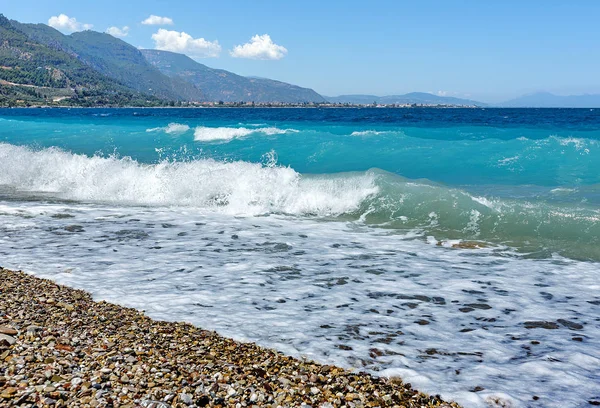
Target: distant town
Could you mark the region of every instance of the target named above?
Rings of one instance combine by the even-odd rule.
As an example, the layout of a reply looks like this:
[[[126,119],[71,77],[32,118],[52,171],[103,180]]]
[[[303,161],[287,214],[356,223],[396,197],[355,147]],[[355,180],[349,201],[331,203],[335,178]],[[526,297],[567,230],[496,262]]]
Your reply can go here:
[[[264,103],[242,102],[203,102],[199,103],[189,103],[184,105],[190,106],[205,107],[232,107],[236,108],[245,107],[254,107],[263,108],[267,107],[288,108],[477,108],[480,107],[476,105],[448,104],[438,104],[416,103],[394,104],[370,103],[372,104],[342,103],[319,102],[301,103]]]
[[[150,101],[146,104],[144,103],[132,105],[108,104],[100,104],[88,106],[81,106],[69,104],[67,98],[49,103],[43,103],[37,104],[22,100],[17,100],[5,105],[0,104],[0,107],[15,108],[71,108],[75,107],[88,108],[131,108],[135,107],[144,108],[251,108],[382,108],[395,109],[422,108],[481,108],[477,105],[433,104],[415,103],[409,104],[380,104],[376,103],[368,104],[344,103],[315,102],[299,103],[285,103],[271,102],[267,103],[237,102],[198,102],[176,101],[156,104],[155,101]]]

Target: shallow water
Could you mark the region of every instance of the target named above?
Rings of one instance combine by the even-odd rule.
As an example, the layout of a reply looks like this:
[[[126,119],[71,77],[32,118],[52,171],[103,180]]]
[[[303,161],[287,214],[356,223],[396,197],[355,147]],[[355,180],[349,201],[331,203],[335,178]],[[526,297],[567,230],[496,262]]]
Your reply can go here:
[[[19,268],[93,293],[95,297],[146,310],[153,318],[184,320],[238,339],[253,341],[295,355],[386,375],[399,375],[420,389],[459,401],[466,406],[486,406],[496,399],[518,406],[582,406],[599,399],[600,363],[600,302],[598,272],[600,223],[598,115],[578,110],[566,112],[498,110],[488,114],[470,110],[424,110],[422,121],[403,116],[419,111],[403,110],[382,113],[375,109],[345,112],[306,110],[75,110],[1,111],[0,118],[0,252],[3,267]]]

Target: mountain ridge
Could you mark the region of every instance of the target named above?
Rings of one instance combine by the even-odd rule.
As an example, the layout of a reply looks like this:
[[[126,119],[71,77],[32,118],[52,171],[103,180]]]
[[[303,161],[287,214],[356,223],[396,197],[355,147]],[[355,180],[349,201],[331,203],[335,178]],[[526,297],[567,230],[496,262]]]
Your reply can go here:
[[[283,82],[270,79],[255,77],[246,77],[221,69],[211,68],[192,59],[186,55],[167,51],[158,50],[142,49],[141,52],[149,62],[167,76],[184,80],[193,84],[202,89],[208,100],[230,102],[246,102],[267,103],[272,102],[289,103],[324,102],[326,99],[310,88],[305,88]]]
[[[168,77],[149,64],[138,49],[127,43],[108,34],[88,30],[65,35],[51,27],[44,24],[25,24],[12,20],[11,24],[31,39],[52,48],[68,53],[93,69],[129,88],[164,99],[186,101],[199,101],[203,99],[202,92],[193,85]]]
[[[221,69],[211,68],[182,54],[158,50],[139,50],[128,43],[111,35],[88,30],[67,35],[45,24],[32,24],[9,20],[0,13],[0,104],[14,103],[57,104],[63,100],[66,105],[89,106],[123,105],[156,106],[192,105],[207,102],[224,102],[229,104],[250,103],[266,104],[275,103],[302,105],[308,103],[407,105],[474,107],[539,108],[600,108],[600,94],[558,95],[547,92],[538,92],[521,96],[501,103],[488,104],[469,99],[444,96],[421,92],[382,96],[358,94],[324,97],[312,89],[258,76],[243,76]]]
[[[364,94],[357,94],[343,95],[331,97],[325,97],[328,102],[335,103],[366,104],[376,104],[395,105],[413,104],[436,105],[474,106],[480,107],[488,104],[472,100],[453,97],[441,96],[429,93],[421,92],[411,92],[405,94],[380,96]]]
[[[541,108],[600,108],[600,94],[563,95],[558,95],[543,91],[533,93],[524,95],[499,104],[500,107]]]
[[[73,104],[79,106],[97,106],[131,104],[147,104],[149,99],[156,102],[153,98],[128,88],[98,72],[64,51],[46,46],[29,38],[25,33],[19,30],[4,16],[0,13],[0,104],[10,106],[18,102],[22,104],[45,104],[64,101],[63,104]]]

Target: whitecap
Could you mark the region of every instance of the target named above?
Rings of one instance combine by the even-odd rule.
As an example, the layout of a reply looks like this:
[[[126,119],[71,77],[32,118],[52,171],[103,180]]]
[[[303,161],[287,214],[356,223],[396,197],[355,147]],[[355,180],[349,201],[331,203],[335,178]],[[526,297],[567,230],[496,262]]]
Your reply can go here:
[[[498,165],[503,166],[505,166],[515,162],[519,160],[521,156],[517,155],[516,156],[510,157],[505,158],[498,160]]]
[[[364,131],[356,131],[352,132],[350,136],[369,136],[380,135],[386,132],[380,131],[370,130],[366,130]]]
[[[282,129],[275,127],[252,128],[254,129],[242,127],[238,128],[228,127],[209,127],[199,126],[195,128],[194,136],[194,140],[203,142],[222,141],[229,141],[237,138],[241,138],[256,133],[261,133],[268,136],[292,133],[298,133],[299,131],[295,129]]]
[[[146,132],[159,132],[161,131],[167,134],[181,134],[185,133],[191,129],[188,125],[176,123],[171,123],[164,127],[159,127],[147,129]]]
[[[24,192],[46,193],[64,199],[81,201],[113,203],[123,205],[178,206],[204,208],[228,214],[243,215],[254,215],[274,213],[300,215],[335,216],[357,210],[362,202],[379,191],[375,183],[376,176],[372,173],[342,174],[332,177],[306,177],[287,167],[276,166],[272,161],[266,165],[241,161],[233,162],[222,162],[211,159],[206,159],[187,162],[172,162],[164,161],[154,165],[142,164],[130,158],[103,157],[75,154],[56,148],[52,148],[36,151],[23,147],[0,143],[0,184]]]

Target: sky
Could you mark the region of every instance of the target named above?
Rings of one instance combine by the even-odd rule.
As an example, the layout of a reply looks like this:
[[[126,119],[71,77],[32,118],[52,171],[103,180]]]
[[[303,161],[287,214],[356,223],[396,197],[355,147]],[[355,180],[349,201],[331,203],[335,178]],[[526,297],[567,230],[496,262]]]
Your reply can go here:
[[[559,94],[600,93],[600,0],[557,1],[553,0],[503,1],[457,0],[378,0],[256,0],[252,1],[160,0],[42,0],[28,1],[0,0],[0,12],[9,18],[24,22],[49,24],[65,33],[87,29],[111,33],[137,47],[164,49],[184,53],[211,67],[225,69],[242,75],[272,78],[311,88],[324,95],[357,94],[391,95],[416,91],[470,98],[485,102],[499,102],[524,94],[540,91],[548,91]]]

